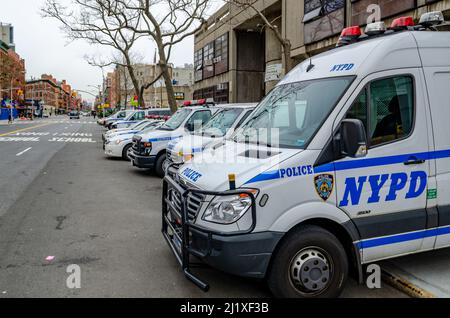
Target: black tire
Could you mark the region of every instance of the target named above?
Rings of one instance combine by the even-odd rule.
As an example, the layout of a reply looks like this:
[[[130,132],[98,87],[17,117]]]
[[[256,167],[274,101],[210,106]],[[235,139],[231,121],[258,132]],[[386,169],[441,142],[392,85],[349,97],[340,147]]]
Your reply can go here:
[[[155,163],[155,173],[158,177],[163,178],[165,175],[165,173],[163,169],[163,165],[166,159],[166,155],[165,153],[161,155],[157,158],[157,159]]]
[[[267,279],[269,287],[275,297],[286,298],[331,298],[338,297],[341,293],[347,280],[348,270],[348,260],[347,255],[342,245],[336,237],[328,231],[318,226],[307,225],[300,227],[287,235],[283,240],[273,258]],[[323,256],[327,260],[328,270],[326,265],[320,265],[324,271],[316,268],[312,269],[306,266],[319,260],[318,264],[322,264]],[[320,277],[319,285],[324,285],[319,289],[315,290],[310,284],[318,288],[313,279],[308,282],[308,278],[303,278],[303,276],[312,278],[313,270],[315,270],[314,277]],[[298,277],[308,283],[310,288],[305,287],[306,284],[296,281],[294,277]],[[306,254],[308,258],[303,258]]]
[[[122,153],[122,159],[126,161],[130,161],[130,158],[128,156],[128,151],[132,146],[132,144],[129,144],[125,146]]]

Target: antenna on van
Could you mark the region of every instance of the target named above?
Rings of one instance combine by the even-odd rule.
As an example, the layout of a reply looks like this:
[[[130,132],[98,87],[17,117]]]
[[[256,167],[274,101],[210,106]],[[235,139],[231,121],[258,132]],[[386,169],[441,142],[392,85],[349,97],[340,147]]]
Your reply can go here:
[[[310,59],[310,64],[308,66],[306,70],[306,72],[310,72],[315,66],[316,65],[312,64],[312,59],[310,56],[309,61]]]

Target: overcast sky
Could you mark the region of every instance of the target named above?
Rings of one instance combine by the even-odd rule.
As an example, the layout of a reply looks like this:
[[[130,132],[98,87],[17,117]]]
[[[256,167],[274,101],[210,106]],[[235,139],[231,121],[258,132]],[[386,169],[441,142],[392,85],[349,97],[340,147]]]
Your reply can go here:
[[[60,24],[55,20],[41,17],[40,10],[45,0],[0,0],[0,22],[14,24],[14,39],[16,46],[16,51],[26,62],[27,78],[38,77],[42,74],[51,74],[58,80],[66,79],[73,89],[86,90],[96,94],[95,89],[88,85],[98,85],[102,83],[102,73],[100,68],[89,65],[84,58],[86,54],[91,55],[110,56],[110,51],[102,47],[92,46],[82,41],[68,43],[60,29]],[[178,66],[193,62],[193,36],[176,46],[170,62]],[[151,42],[141,42],[137,48],[140,54],[145,55],[145,62],[153,62],[154,46]],[[94,97],[84,94],[85,99],[92,101]],[[216,8],[220,6],[220,0],[214,0]]]

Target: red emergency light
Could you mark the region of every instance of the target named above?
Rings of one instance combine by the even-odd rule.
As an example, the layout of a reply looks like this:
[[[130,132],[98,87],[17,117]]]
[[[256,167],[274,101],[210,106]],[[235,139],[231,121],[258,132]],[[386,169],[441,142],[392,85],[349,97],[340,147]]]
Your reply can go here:
[[[355,42],[362,34],[361,30],[359,26],[352,26],[343,29],[340,36],[338,41],[337,44],[338,47],[341,46]]]
[[[199,99],[197,102],[198,105],[205,105],[206,103],[206,99]]]
[[[192,102],[190,101],[184,101],[183,104],[183,106],[191,106]]]
[[[404,16],[406,17],[401,17],[393,20],[393,21],[390,28],[395,30],[406,29],[411,26],[413,26],[415,25],[414,20],[412,16]]]

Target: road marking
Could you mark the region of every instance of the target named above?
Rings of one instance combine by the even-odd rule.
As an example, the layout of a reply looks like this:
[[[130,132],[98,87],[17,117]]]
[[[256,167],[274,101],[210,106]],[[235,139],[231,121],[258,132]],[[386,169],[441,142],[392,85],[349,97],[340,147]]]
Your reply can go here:
[[[16,156],[20,156],[32,149],[32,147],[30,147],[24,150],[25,151],[20,152],[17,154],[16,155]]]
[[[6,136],[18,133],[19,132],[33,129],[38,128],[45,126],[50,125],[50,123],[45,123],[47,124],[36,125],[38,126],[29,127],[17,130],[12,131],[7,133],[0,134],[0,137],[5,136]]]

